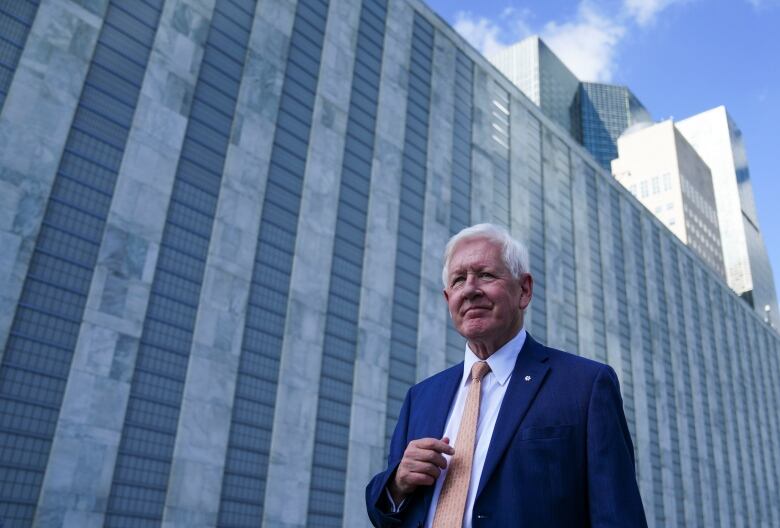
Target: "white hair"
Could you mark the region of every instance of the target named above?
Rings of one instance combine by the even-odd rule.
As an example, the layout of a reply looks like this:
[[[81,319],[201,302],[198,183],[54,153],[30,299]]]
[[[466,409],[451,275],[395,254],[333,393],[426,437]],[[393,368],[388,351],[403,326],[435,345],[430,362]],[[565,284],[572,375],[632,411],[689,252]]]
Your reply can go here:
[[[451,237],[445,247],[444,256],[444,263],[442,273],[442,279],[444,287],[448,287],[448,268],[455,248],[461,241],[472,239],[486,239],[502,246],[502,259],[514,278],[519,278],[525,273],[529,273],[529,258],[527,248],[520,242],[512,237],[508,230],[501,226],[488,223],[482,223],[465,228]]]

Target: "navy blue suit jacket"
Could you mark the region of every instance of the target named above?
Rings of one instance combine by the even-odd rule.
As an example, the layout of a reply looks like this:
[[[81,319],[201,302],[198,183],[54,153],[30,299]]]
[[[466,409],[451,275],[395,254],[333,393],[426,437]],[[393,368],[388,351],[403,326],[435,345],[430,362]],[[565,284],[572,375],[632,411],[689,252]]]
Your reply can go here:
[[[572,528],[583,527],[647,527],[635,475],[633,447],[625,418],[616,374],[609,366],[541,345],[528,336],[518,358],[501,406],[481,476],[472,516],[472,527]],[[375,476],[367,486],[366,495],[368,514],[374,526],[423,526],[432,497],[433,486],[421,487],[407,499],[401,512],[390,515],[384,489],[395,471],[409,442],[424,437],[442,438],[448,413],[462,376],[463,367],[462,362],[421,382],[408,390],[391,442],[387,469]]]

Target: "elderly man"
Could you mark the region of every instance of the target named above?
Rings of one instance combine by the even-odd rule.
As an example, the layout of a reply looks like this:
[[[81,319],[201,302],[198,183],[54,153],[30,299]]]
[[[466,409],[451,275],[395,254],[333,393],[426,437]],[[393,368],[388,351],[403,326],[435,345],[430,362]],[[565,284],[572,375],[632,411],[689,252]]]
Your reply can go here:
[[[392,438],[387,469],[375,476],[366,488],[368,514],[374,526],[452,527],[646,527],[646,522],[635,475],[632,443],[626,423],[616,375],[609,366],[547,347],[533,340],[523,327],[524,311],[532,299],[533,281],[529,271],[527,251],[501,227],[481,223],[460,232],[450,240],[444,253],[444,296],[457,331],[468,340],[463,362],[419,383],[408,391]]]

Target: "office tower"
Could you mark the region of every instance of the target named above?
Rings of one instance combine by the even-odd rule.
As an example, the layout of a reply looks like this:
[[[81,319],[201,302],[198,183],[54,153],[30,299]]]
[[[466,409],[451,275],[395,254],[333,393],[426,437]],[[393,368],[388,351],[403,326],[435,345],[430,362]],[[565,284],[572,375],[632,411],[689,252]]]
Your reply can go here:
[[[712,179],[709,168],[677,130],[671,120],[667,120],[623,135],[617,141],[619,157],[612,161],[612,175],[624,186],[683,242],[693,249],[719,276],[725,280],[725,274]]]
[[[540,107],[543,113],[566,130],[574,134],[572,117],[574,110],[572,106],[578,89],[579,80],[557,56],[550,49],[539,36],[531,36],[489,57],[489,60],[532,101]]]
[[[631,91],[627,87],[600,83],[582,82],[578,89],[576,106],[578,119],[575,128],[579,133],[578,139],[604,169],[610,170],[610,162],[618,156],[617,141],[621,134],[632,127],[653,122],[651,115]]]
[[[2,3],[3,17],[11,6],[34,6],[13,42],[24,42],[0,112],[0,516],[5,526],[127,527],[188,526],[365,526],[364,485],[385,463],[387,437],[409,385],[459,360],[441,293],[441,254],[448,236],[463,225],[490,220],[503,223],[529,246],[536,290],[526,322],[529,333],[553,346],[611,363],[618,374],[636,452],[640,487],[651,526],[780,526],[778,506],[780,337],[576,143],[423,3],[415,0],[178,0],[108,0],[85,2],[43,0],[37,3]]]
[[[714,188],[728,285],[740,295],[763,317],[767,317],[775,328],[780,328],[780,315],[773,275],[765,244],[760,230],[749,172],[746,150],[741,132],[724,107],[720,106],[677,122],[676,126],[711,169]]]

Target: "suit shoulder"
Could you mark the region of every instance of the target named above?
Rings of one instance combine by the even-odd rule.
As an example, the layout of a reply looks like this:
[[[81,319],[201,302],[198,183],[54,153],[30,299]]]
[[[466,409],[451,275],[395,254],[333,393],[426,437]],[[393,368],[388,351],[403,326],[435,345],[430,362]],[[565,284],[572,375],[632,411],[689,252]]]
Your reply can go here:
[[[421,392],[425,392],[429,390],[438,390],[444,382],[449,382],[454,377],[460,378],[463,371],[463,362],[460,362],[425,379],[419,382],[409,389],[413,396]]]
[[[553,348],[544,346],[545,351],[548,355],[551,366],[558,367],[559,369],[572,370],[586,376],[595,376],[604,371],[613,372],[612,368],[607,364],[591,359]]]

